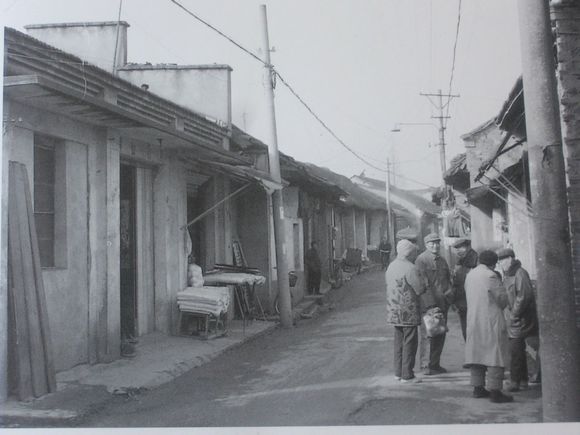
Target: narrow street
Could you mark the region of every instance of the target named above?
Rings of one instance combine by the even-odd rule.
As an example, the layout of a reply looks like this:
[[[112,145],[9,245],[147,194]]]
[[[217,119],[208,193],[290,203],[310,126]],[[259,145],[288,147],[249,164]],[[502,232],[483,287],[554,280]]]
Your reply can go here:
[[[106,406],[79,424],[86,427],[125,427],[304,426],[483,423],[540,422],[541,405],[539,386],[518,394],[513,404],[501,405],[471,398],[467,371],[461,369],[463,347],[456,315],[451,312],[450,329],[442,360],[449,373],[443,376],[425,378],[421,385],[402,385],[393,380],[391,356],[392,329],[383,323],[384,309],[383,272],[377,270],[360,275],[329,295],[329,304],[322,307],[318,316],[309,320],[302,320],[291,330],[279,329],[225,353],[216,359],[155,390],[127,398],[116,397]]]

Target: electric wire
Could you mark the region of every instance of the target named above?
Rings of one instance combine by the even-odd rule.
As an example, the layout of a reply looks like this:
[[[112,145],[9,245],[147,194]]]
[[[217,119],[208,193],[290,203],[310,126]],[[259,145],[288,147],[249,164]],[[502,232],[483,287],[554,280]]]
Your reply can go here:
[[[361,161],[370,167],[384,173],[388,171],[385,169],[377,166],[361,156],[349,146],[323,121],[294,89],[281,75],[272,65],[268,65],[254,53],[247,49],[212,25],[207,22],[184,6],[176,0],[169,0],[183,10],[189,15],[219,34],[237,47],[258,61],[263,65],[269,67],[273,73],[272,80],[276,77],[282,82],[291,93],[321,125],[324,129],[348,151]]]
[[[264,61],[257,55],[244,47],[212,25],[195,14],[180,3],[176,0],[169,0],[184,11],[189,15],[198,21],[202,23],[223,37],[243,51],[255,59],[262,64],[266,65]]]

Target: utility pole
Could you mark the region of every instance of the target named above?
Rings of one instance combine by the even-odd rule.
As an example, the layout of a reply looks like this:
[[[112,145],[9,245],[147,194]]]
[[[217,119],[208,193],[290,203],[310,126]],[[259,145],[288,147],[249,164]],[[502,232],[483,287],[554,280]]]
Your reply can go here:
[[[391,242],[392,250],[396,245],[395,232],[393,214],[391,206],[390,193],[391,179],[390,172],[390,168],[391,164],[389,158],[387,158],[387,163],[386,184],[385,189],[386,187],[386,205],[387,209],[388,231],[388,238]]]
[[[274,222],[275,244],[278,285],[278,299],[280,303],[280,319],[282,327],[290,329],[293,325],[289,280],[289,269],[287,260],[286,239],[282,190],[275,190],[272,196],[273,218]],[[268,124],[269,128],[268,149],[270,174],[275,181],[281,184],[281,178],[276,125],[273,78],[275,73],[271,64],[266,5],[261,5],[263,25],[263,45],[265,69],[265,85],[267,94],[267,100],[270,117]]]
[[[537,303],[540,326],[540,350],[542,369],[542,398],[544,422],[567,422],[578,421],[580,417],[580,377],[578,333],[575,324],[572,266],[570,245],[564,159],[562,145],[551,28],[548,0],[518,0],[518,9],[522,54],[522,62],[526,127],[532,201],[534,208],[533,228],[536,240],[537,284],[538,292]]]
[[[431,103],[439,112],[439,116],[433,116],[430,118],[439,120],[439,137],[440,159],[442,182],[442,186],[446,191],[446,183],[444,179],[444,175],[446,171],[445,140],[445,133],[446,125],[444,120],[451,117],[447,115],[444,115],[444,111],[448,106],[453,98],[459,98],[460,94],[443,94],[440,88],[437,93],[420,93],[420,95],[428,98]],[[437,97],[438,101],[434,103],[432,97]],[[447,102],[443,104],[443,97],[447,97]]]

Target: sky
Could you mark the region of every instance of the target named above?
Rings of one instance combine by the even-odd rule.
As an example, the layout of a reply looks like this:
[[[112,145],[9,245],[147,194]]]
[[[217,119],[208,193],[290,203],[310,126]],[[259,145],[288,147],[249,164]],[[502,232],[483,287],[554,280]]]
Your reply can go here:
[[[267,5],[271,59],[275,68],[318,116],[341,140],[375,168],[359,160],[338,142],[281,83],[277,83],[275,103],[279,150],[301,161],[313,163],[350,177],[363,171],[368,176],[384,180],[387,158],[395,162],[396,184],[404,189],[440,185],[441,175],[438,129],[437,110],[423,93],[449,92],[458,19],[458,0],[178,0],[182,4],[253,53],[262,58],[262,29],[260,4]],[[169,0],[122,0],[121,19],[128,22],[128,61],[142,63],[227,64],[232,67],[232,99],[234,124],[263,141],[267,141],[267,112],[263,65],[215,32],[190,16]],[[499,111],[521,71],[517,0],[462,0],[451,93],[461,95],[450,102],[445,137],[447,166],[452,157],[463,151],[461,136],[495,116]],[[3,25],[23,31],[26,24],[117,20],[120,0],[0,0],[0,15]],[[396,123],[401,123],[399,132],[392,132]]]

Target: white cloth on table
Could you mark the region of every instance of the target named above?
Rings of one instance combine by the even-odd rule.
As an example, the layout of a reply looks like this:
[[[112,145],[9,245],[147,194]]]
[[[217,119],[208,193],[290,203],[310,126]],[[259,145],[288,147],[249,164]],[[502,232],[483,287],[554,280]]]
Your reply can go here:
[[[177,301],[179,310],[183,312],[190,312],[204,314],[211,314],[217,317],[223,313],[227,312],[230,301],[230,295],[228,287],[189,287],[177,293]]]
[[[214,284],[228,284],[237,285],[248,284],[252,285],[256,284],[260,285],[265,283],[266,279],[264,276],[245,273],[241,273],[235,272],[231,273],[221,272],[219,273],[215,273],[204,275],[204,283],[209,285]]]

